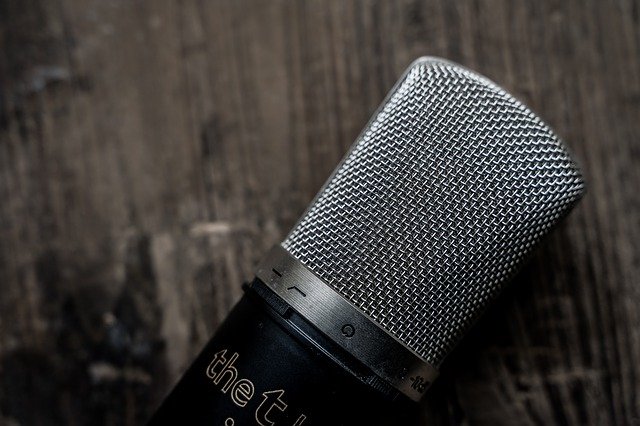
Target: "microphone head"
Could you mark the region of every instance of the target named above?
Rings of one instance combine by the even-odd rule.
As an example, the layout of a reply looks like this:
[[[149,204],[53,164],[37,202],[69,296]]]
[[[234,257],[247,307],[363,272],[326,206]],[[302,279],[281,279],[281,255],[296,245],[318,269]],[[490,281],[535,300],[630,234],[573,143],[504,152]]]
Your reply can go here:
[[[437,367],[492,300],[521,266],[536,244],[571,208],[582,195],[584,186],[580,172],[561,141],[548,126],[524,105],[488,79],[454,63],[429,57],[415,61],[393,89],[282,245],[287,252],[394,338],[424,361]]]

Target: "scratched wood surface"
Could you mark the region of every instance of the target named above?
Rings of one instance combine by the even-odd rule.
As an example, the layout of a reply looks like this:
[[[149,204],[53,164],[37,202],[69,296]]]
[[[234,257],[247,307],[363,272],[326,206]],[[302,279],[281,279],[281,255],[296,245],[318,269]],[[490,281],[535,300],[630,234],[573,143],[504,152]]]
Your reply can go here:
[[[530,105],[564,137],[583,167],[590,190],[576,210],[546,242],[506,294],[453,356],[424,404],[424,424],[532,425],[537,424],[640,425],[640,4],[629,0],[510,1],[387,1],[0,0],[0,425],[135,425],[143,422],[241,295],[240,286],[264,252],[283,237],[341,157],[400,73],[416,57],[427,54],[447,57],[486,74]]]

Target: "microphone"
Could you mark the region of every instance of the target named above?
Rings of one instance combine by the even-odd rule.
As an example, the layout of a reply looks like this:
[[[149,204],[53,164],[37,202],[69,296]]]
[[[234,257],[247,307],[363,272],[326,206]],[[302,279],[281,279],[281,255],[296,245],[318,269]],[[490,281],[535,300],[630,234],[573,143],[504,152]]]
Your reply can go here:
[[[417,406],[449,353],[525,262],[538,242],[571,209],[585,191],[580,171],[560,139],[528,108],[490,80],[466,68],[443,59],[426,57],[414,61],[401,77],[314,200],[281,244],[275,246],[258,266],[254,280],[244,286],[245,294],[152,418],[150,424],[297,426],[326,425],[412,425],[417,421]]]

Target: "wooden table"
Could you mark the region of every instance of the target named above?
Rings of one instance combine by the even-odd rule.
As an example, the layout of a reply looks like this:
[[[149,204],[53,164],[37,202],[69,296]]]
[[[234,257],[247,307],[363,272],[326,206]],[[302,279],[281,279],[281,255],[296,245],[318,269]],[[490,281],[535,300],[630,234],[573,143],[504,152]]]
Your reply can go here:
[[[486,74],[523,100],[549,122],[567,142],[584,169],[590,191],[576,210],[544,244],[510,289],[451,359],[424,404],[425,424],[591,424],[640,425],[640,3],[632,1],[333,1],[8,0],[0,3],[0,425],[76,424],[134,425],[143,422],[241,295],[240,283],[251,278],[254,265],[269,247],[282,239],[344,153],[403,69],[415,58],[424,54],[444,56]]]

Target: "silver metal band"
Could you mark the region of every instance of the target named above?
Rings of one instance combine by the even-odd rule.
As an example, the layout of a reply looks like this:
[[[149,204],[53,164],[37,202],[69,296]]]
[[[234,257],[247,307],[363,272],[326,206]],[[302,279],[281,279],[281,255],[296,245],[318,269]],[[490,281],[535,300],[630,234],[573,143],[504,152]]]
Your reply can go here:
[[[379,376],[412,400],[419,401],[427,388],[438,375],[437,369],[425,361],[388,333],[352,304],[334,290],[299,261],[291,256],[284,248],[278,245],[273,248],[258,268],[256,276],[307,320],[345,350],[359,360]]]

